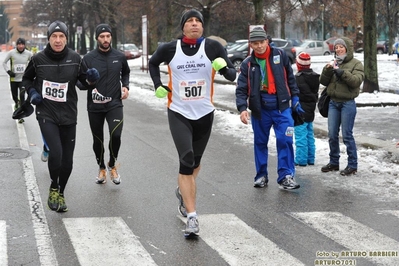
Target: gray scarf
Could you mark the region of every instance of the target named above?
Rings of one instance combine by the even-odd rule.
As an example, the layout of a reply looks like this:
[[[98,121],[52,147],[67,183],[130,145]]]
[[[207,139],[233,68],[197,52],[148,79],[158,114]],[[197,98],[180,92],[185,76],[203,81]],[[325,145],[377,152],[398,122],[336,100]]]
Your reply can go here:
[[[343,54],[345,55],[338,56],[337,55],[335,59],[339,66],[340,65],[341,65],[345,59],[347,55],[348,54]]]

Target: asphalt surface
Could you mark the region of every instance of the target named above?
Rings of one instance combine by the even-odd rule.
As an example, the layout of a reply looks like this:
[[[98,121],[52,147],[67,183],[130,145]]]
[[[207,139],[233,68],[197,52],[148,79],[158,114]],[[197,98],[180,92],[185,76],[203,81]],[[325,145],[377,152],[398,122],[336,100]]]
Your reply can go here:
[[[112,258],[114,265],[251,265],[267,265],[272,261],[276,265],[314,265],[315,259],[326,257],[325,252],[346,250],[355,251],[382,249],[399,250],[399,229],[397,225],[398,218],[384,211],[398,210],[397,201],[381,202],[371,196],[328,185],[318,174],[302,174],[297,177],[302,189],[291,192],[279,190],[275,181],[276,156],[269,157],[270,177],[269,185],[263,189],[254,189],[252,185],[252,175],[254,171],[252,146],[242,142],[237,138],[227,137],[215,128],[203,159],[203,165],[198,181],[198,210],[200,214],[201,236],[197,240],[188,241],[181,236],[185,225],[177,214],[177,200],[174,195],[177,182],[177,155],[169,132],[165,107],[158,111],[135,99],[124,101],[125,120],[119,161],[121,165],[119,172],[123,178],[120,186],[109,183],[97,186],[94,181],[98,170],[91,146],[92,142],[85,104],[86,92],[79,92],[78,119],[74,167],[65,194],[69,212],[61,214],[50,211],[46,206],[50,182],[46,163],[41,162],[42,142],[38,125],[34,115],[25,119],[24,125],[11,119],[12,103],[8,86],[1,86],[0,91],[0,168],[4,176],[0,180],[0,227],[5,222],[8,265],[56,265],[69,266],[106,265],[107,258]],[[127,263],[120,263],[129,251],[121,252],[125,239],[111,242],[104,239],[95,245],[84,239],[83,234],[72,235],[72,228],[90,232],[99,224],[87,223],[97,219],[102,223],[101,230],[88,236],[94,239],[99,235],[105,235],[111,238],[113,232],[127,235],[141,243],[147,255],[155,263],[137,264],[134,259]],[[354,257],[358,265],[396,265],[391,258]],[[148,78],[148,73],[137,68],[132,70],[133,79]],[[343,182],[339,175],[328,174],[323,177],[335,182]],[[8,75],[0,69],[0,83],[8,84]],[[313,228],[324,217],[331,221],[320,228]],[[336,236],[327,234],[324,229],[334,233],[334,225],[341,225]],[[218,108],[234,112],[234,108],[220,104]],[[345,236],[349,232],[358,234],[362,239]],[[225,230],[232,225],[238,226],[231,232]],[[0,229],[0,258],[3,247]],[[234,238],[239,239],[234,245],[227,245]],[[110,221],[123,221],[124,227]],[[378,139],[371,138],[370,142],[378,143]],[[351,219],[341,219],[337,213]],[[227,93],[218,97],[232,97]],[[152,84],[147,84],[145,88],[152,89]],[[315,215],[308,222],[309,214]],[[244,254],[237,257],[233,254]],[[132,244],[130,248],[138,248]]]

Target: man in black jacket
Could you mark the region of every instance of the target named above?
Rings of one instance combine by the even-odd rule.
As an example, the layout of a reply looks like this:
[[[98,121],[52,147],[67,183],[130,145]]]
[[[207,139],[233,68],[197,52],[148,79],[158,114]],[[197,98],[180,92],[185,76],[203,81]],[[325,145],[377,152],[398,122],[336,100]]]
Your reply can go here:
[[[89,88],[87,96],[87,104],[88,114],[93,140],[93,148],[99,168],[99,172],[96,181],[99,185],[106,183],[107,170],[108,169],[111,181],[116,185],[120,184],[120,176],[117,171],[116,162],[121,144],[121,136],[123,125],[123,107],[122,100],[128,98],[129,94],[129,81],[130,69],[124,54],[111,47],[112,35],[111,27],[107,24],[99,24],[96,28],[96,39],[98,43],[98,48],[84,56],[82,71],[86,73],[86,69],[95,68],[99,71],[99,78],[94,89]],[[104,160],[104,133],[103,131],[105,119],[107,121],[110,135],[109,150],[110,153],[107,168]]]
[[[65,203],[64,191],[73,167],[73,155],[75,146],[77,117],[77,105],[78,97],[75,86],[78,80],[86,87],[90,87],[86,80],[86,73],[79,73],[82,60],[80,55],[67,47],[68,28],[64,22],[56,21],[49,25],[47,34],[49,42],[43,51],[34,55],[28,65],[23,75],[22,84],[27,90],[32,104],[36,105],[36,115],[43,137],[46,141],[50,150],[48,161],[48,167],[51,180],[48,202],[48,206],[51,210],[65,213],[68,209]],[[93,72],[92,68],[89,72]]]

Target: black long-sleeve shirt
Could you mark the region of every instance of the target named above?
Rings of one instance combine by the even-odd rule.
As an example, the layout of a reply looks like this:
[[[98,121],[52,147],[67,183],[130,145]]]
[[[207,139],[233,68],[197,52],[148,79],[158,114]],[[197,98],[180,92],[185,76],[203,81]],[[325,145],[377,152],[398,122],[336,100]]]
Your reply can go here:
[[[162,85],[159,66],[160,64],[164,63],[168,64],[172,59],[175,56],[177,40],[175,40],[168,43],[161,45],[157,50],[152,56],[149,61],[149,68],[150,74],[154,84],[155,89]],[[219,57],[223,58],[227,64],[227,68],[219,72],[228,80],[234,81],[236,77],[237,72],[234,66],[228,58],[225,48],[216,40],[206,38],[205,47],[205,52],[207,57],[212,61]],[[201,44],[193,45],[187,44],[182,41],[181,44],[182,50],[186,55],[191,56],[197,53]]]

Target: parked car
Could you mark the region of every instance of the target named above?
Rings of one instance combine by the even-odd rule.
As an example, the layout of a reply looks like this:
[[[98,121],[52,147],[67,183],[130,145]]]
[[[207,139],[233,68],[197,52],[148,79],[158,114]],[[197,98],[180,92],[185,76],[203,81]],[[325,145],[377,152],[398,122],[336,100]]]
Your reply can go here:
[[[248,56],[249,48],[248,40],[244,40],[246,41],[242,44],[235,46],[231,49],[227,50],[228,57],[238,71],[243,60]],[[295,47],[292,46],[292,43],[284,39],[273,38],[272,41],[273,45],[279,48],[282,48],[286,53],[290,60],[291,64],[294,64],[296,61],[296,52]]]
[[[272,37],[272,42],[276,48],[277,47],[283,49],[289,58],[291,63],[292,64],[296,63],[297,47],[294,47],[291,42],[285,39],[273,38]]]
[[[388,53],[388,42],[386,41],[378,41],[377,44],[377,54],[383,54]]]
[[[244,43],[235,45],[230,49],[227,50],[227,55],[228,57],[235,67],[238,72],[242,61],[248,56],[248,52],[249,48],[248,45],[248,41],[247,39]]]
[[[300,46],[300,45],[304,42],[298,39],[288,39],[288,41],[290,41],[294,47]]]
[[[331,54],[329,46],[326,41],[309,40],[305,40],[299,47],[296,47],[296,51],[298,54],[302,52],[305,52],[312,56],[330,55]]]
[[[249,41],[246,39],[238,39],[240,40],[236,40],[236,41],[231,43],[227,45],[226,49],[229,50],[230,50],[237,47],[242,45],[243,44],[247,43]]]
[[[141,53],[139,49],[136,45],[132,43],[127,43],[129,44],[120,44],[116,47],[118,47],[118,50],[122,51],[125,55],[127,60],[132,59],[139,58],[141,55]]]
[[[339,37],[330,37],[332,38],[328,38],[326,41],[327,45],[328,43],[330,53],[333,54],[334,52],[334,44],[335,40]]]

